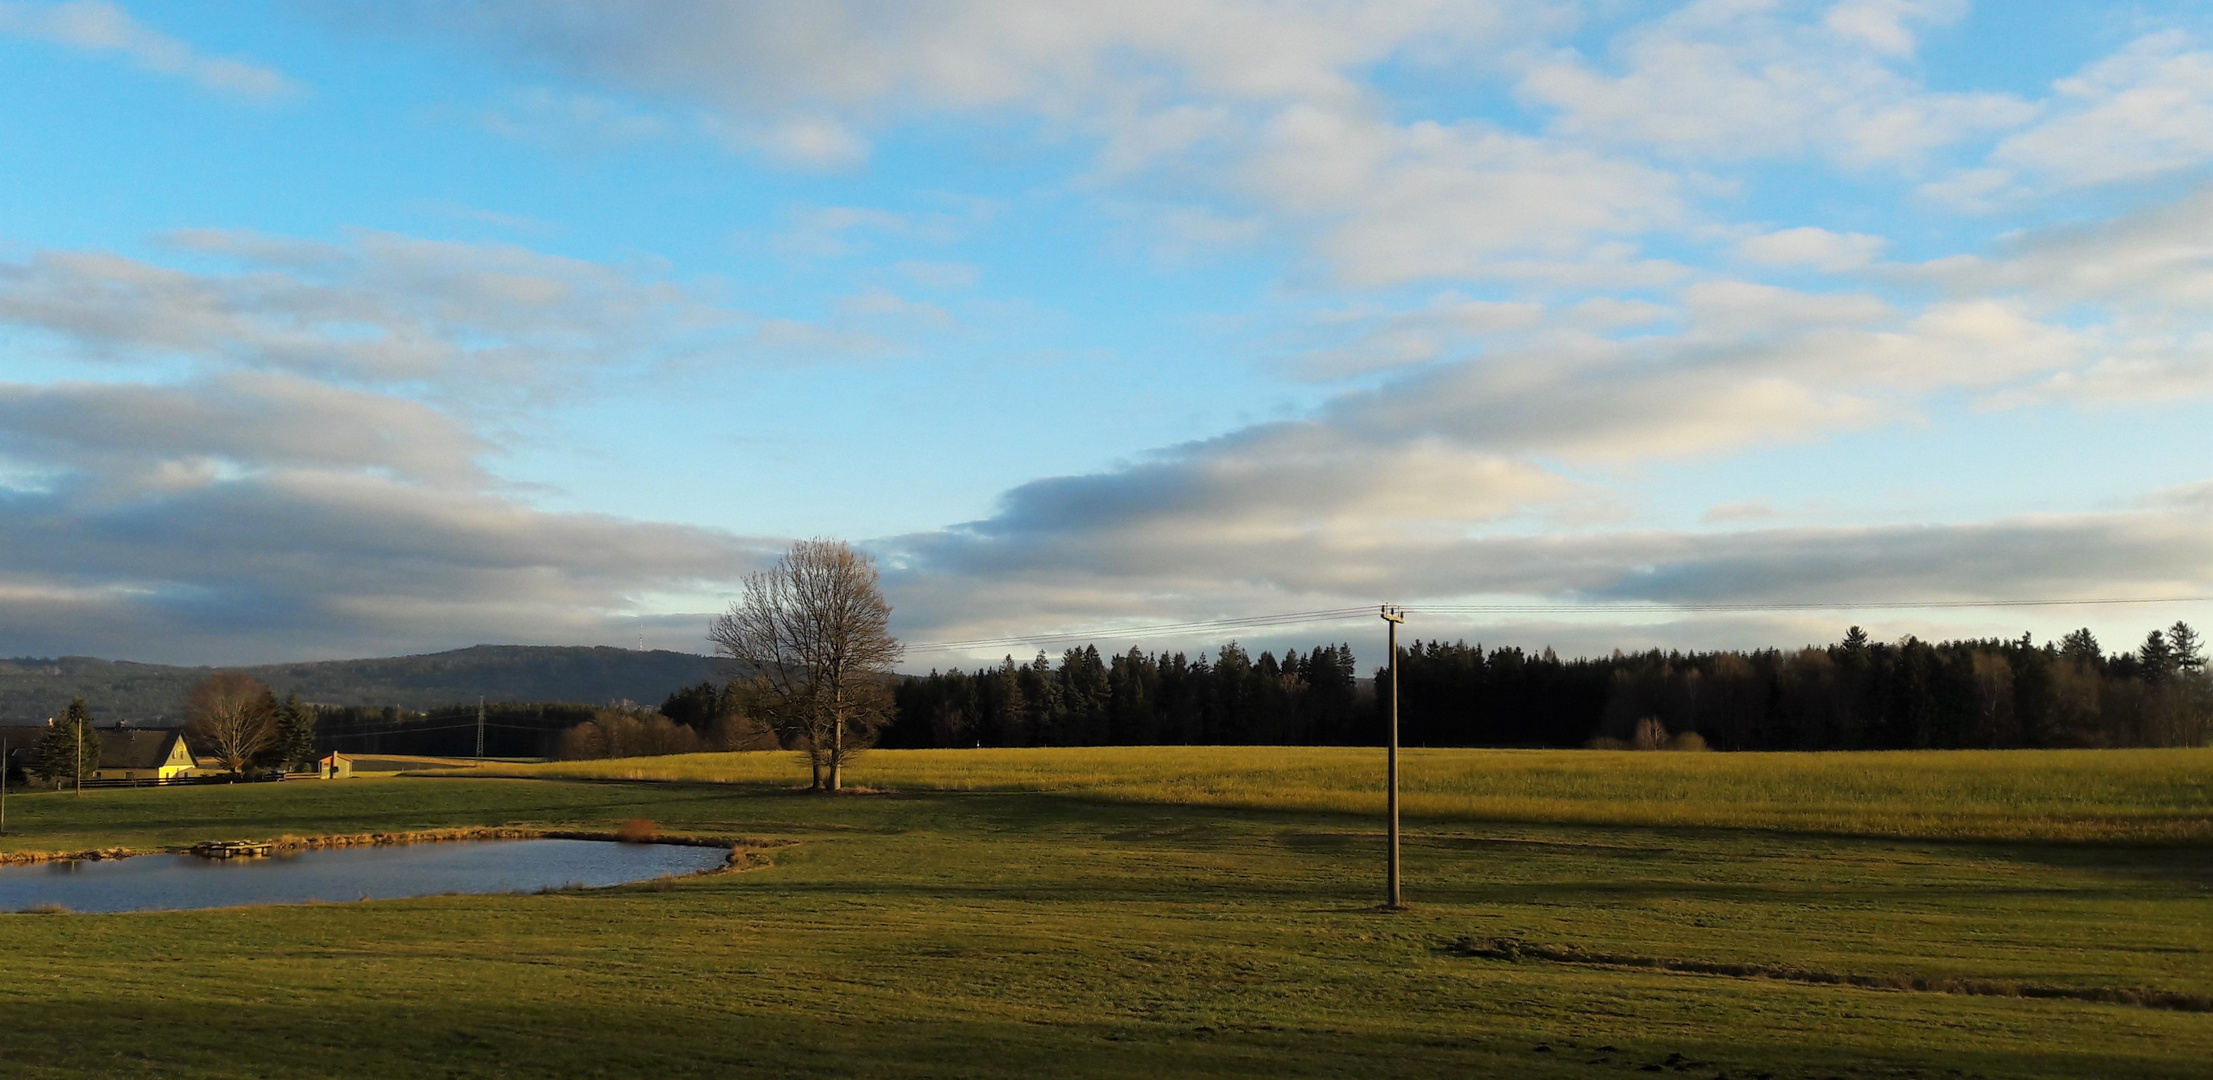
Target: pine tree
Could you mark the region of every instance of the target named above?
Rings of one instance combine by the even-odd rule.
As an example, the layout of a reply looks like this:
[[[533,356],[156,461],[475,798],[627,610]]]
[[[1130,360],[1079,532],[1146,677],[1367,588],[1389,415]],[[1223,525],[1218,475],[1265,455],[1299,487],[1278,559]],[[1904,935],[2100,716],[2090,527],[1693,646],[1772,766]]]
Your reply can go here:
[[[2138,657],[2146,682],[2156,685],[2164,681],[2174,671],[2176,659],[2174,649],[2160,630],[2152,630],[2138,651]]]
[[[2102,648],[2093,634],[2088,628],[2082,628],[2065,635],[2060,644],[2061,656],[2070,661],[2096,666],[2103,658]]]
[[[2200,674],[2206,669],[2207,663],[2201,638],[2186,622],[2177,620],[2167,631],[2167,640],[2175,669],[2186,674]]]
[[[41,737],[37,750],[39,756],[38,775],[56,786],[90,776],[99,769],[101,745],[86,703],[81,697],[73,700],[64,717],[52,723]]]
[[[300,702],[296,694],[289,694],[283,703],[275,707],[276,725],[275,739],[259,763],[288,771],[314,759],[315,755],[315,712]]]

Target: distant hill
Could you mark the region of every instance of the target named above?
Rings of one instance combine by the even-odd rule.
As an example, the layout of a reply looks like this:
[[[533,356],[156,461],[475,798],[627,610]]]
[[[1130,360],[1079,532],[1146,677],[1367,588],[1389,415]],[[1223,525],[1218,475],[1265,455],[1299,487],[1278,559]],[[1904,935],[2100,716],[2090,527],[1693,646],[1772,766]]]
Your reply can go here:
[[[233,668],[266,683],[280,696],[295,692],[305,701],[331,705],[394,706],[417,711],[465,701],[566,701],[600,704],[623,700],[654,706],[678,687],[727,678],[722,660],[672,651],[638,651],[606,647],[518,646],[480,645],[441,653],[388,658],[312,662]],[[180,724],[188,689],[215,669],[66,657],[0,660],[0,721],[39,722],[62,711],[73,697],[84,697],[97,719]]]

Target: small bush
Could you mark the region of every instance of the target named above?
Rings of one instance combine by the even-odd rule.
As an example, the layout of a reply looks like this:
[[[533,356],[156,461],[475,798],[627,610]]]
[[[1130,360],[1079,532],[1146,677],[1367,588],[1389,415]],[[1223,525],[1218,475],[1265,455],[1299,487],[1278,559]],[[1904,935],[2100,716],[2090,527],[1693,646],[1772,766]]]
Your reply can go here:
[[[633,818],[623,822],[616,831],[617,838],[624,843],[652,843],[657,837],[657,827],[653,821],[641,818]]]
[[[1671,751],[1701,752],[1710,749],[1701,735],[1695,732],[1683,732],[1674,735],[1666,741],[1664,749]]]

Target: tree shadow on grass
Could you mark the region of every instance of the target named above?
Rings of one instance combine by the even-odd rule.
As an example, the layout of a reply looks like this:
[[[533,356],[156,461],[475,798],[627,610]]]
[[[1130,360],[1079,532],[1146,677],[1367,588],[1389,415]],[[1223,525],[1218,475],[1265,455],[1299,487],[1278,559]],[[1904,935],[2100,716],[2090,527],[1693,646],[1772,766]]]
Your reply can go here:
[[[1431,1077],[1500,1076],[1537,1078],[1638,1075],[1641,1063],[1697,1064],[1670,1075],[1810,1077],[1875,1074],[2179,1078],[2196,1075],[2197,1063],[2112,1058],[2092,1053],[1852,1053],[1836,1049],[1818,1032],[1794,1038],[1772,1032],[1673,1043],[1623,1037],[1609,1054],[1589,1030],[1593,1017],[1532,1016],[1523,1030],[1454,1033],[1380,1017],[1354,1031],[1299,1023],[1216,1019],[1199,1012],[1169,1020],[1122,1018],[1073,1019],[1026,1008],[1005,1017],[964,1013],[919,1002],[894,1014],[857,1012],[832,989],[770,1001],[700,985],[697,996],[656,992],[652,1003],[582,992],[555,1001],[445,993],[429,983],[277,1001],[210,1002],[118,995],[50,997],[35,1008],[11,1007],[1,1024],[11,1075],[27,1077],[138,1074],[193,1078],[250,1075],[516,1077],[642,1076],[1065,1077]]]

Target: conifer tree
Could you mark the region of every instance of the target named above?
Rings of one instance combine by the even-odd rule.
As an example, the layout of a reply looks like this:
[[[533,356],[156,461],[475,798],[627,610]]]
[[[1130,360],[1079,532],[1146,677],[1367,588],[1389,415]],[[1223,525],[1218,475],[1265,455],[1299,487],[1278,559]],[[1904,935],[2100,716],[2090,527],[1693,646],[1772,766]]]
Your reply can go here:
[[[2200,674],[2206,669],[2207,659],[2203,651],[2202,641],[2196,631],[2185,622],[2178,620],[2167,630],[2167,641],[2175,669],[2186,674]]]
[[[274,740],[260,763],[289,771],[315,758],[315,712],[299,701],[297,694],[288,694],[285,700],[274,708],[276,729]]]
[[[2086,627],[2069,633],[2062,639],[2060,647],[2061,654],[2066,660],[2092,665],[2098,664],[2103,658],[2102,648],[2091,631]]]
[[[2146,682],[2156,685],[2164,681],[2175,669],[2175,652],[2162,631],[2152,630],[2138,651],[2138,657]]]
[[[100,764],[101,745],[85,700],[76,697],[63,716],[47,728],[38,745],[39,764],[36,772],[43,778],[58,787],[67,781],[77,781],[96,772]]]

